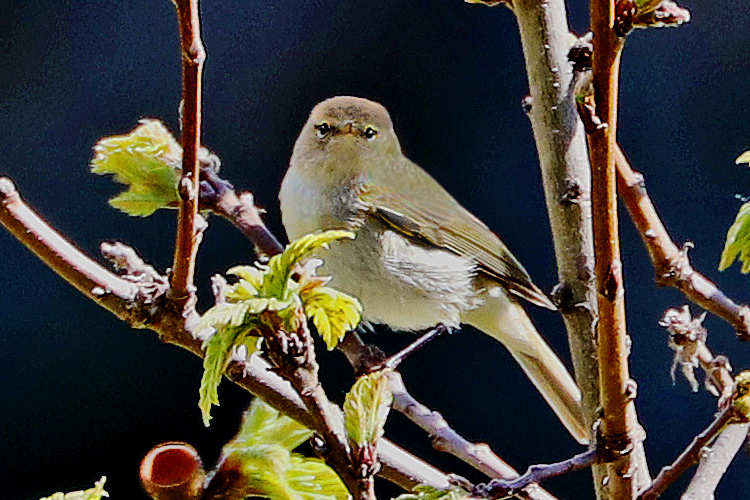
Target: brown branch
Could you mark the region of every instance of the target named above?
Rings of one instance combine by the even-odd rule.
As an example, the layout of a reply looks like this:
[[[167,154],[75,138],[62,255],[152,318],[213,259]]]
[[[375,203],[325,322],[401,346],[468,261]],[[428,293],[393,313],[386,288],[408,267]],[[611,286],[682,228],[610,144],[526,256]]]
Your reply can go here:
[[[682,372],[690,383],[694,392],[698,390],[698,384],[694,372],[699,365],[705,372],[705,387],[718,398],[718,408],[725,408],[734,395],[735,383],[731,373],[731,367],[728,359],[723,356],[714,356],[707,345],[707,330],[702,325],[706,312],[694,318],[690,314],[689,306],[685,305],[680,310],[668,308],[659,324],[667,328],[670,334],[670,346],[675,352],[675,359],[671,370],[673,380],[675,370],[678,364],[682,367]],[[710,453],[701,453],[698,468],[683,496],[683,500],[699,500],[713,497],[713,493],[746,438],[750,424],[728,425],[722,430],[712,445]]]
[[[406,389],[400,373],[393,371],[388,374],[393,398],[393,409],[401,413],[428,433],[432,441],[433,448],[439,451],[446,452],[458,458],[494,479],[514,480],[519,477],[518,472],[498,456],[485,443],[471,443],[460,435],[453,429],[439,412],[431,410],[416,400]],[[555,500],[555,497],[537,485],[533,481],[520,486],[513,492],[517,497],[532,500]]]
[[[531,466],[523,475],[511,480],[494,480],[489,483],[477,485],[473,490],[472,495],[479,498],[498,499],[518,494],[525,488],[545,480],[589,467],[598,462],[601,456],[598,449],[594,448],[563,461],[551,464],[539,464]]]
[[[0,223],[17,239],[54,271],[86,296],[114,314],[119,318],[138,326],[139,320],[128,306],[128,302],[138,300],[139,292],[137,285],[114,274],[87,256],[52,228],[24,202],[12,181],[6,177],[0,177]]]
[[[595,332],[597,309],[594,281],[594,255],[590,197],[591,181],[585,133],[576,115],[572,92],[572,67],[567,57],[569,31],[565,2],[561,0],[540,1],[536,0],[514,0],[513,11],[517,21],[524,55],[529,86],[531,107],[528,111],[541,168],[545,198],[553,240],[559,283],[553,291],[554,298],[565,323],[576,380],[582,392],[582,403],[587,424],[591,429],[599,404],[599,390]],[[596,483],[600,483],[602,478],[598,476]]]
[[[138,328],[148,328],[156,332],[162,340],[180,346],[202,358],[204,354],[200,341],[190,332],[182,307],[171,300],[161,287],[154,287],[152,282],[142,280],[140,276],[152,272],[146,269],[130,279],[113,274],[69,243],[25,204],[9,178],[0,178],[0,223],[54,271],[89,298],[131,325]],[[291,386],[272,371],[270,366],[256,355],[246,361],[234,360],[227,369],[226,375],[236,383],[311,429],[315,429],[315,423],[296,392]],[[445,474],[386,440],[382,438],[378,444],[378,455],[383,466],[380,475],[408,490],[418,484],[428,484],[441,489],[449,488],[449,480]],[[125,256],[120,263],[131,274],[141,261]],[[123,255],[121,248],[113,254]]]
[[[699,461],[705,447],[710,444],[725,427],[735,419],[736,413],[733,406],[728,405],[718,413],[715,419],[704,431],[694,438],[690,444],[680,455],[673,464],[664,467],[659,473],[650,486],[639,495],[637,500],[655,500],[678,478],[687,471],[687,469]]]
[[[193,291],[193,283],[198,233],[197,227],[199,188],[199,172],[198,153],[201,143],[201,122],[202,72],[205,52],[200,36],[199,0],[174,0],[178,15],[181,46],[183,84],[182,97],[182,146],[183,150],[182,175],[179,184],[179,190],[182,200],[179,208],[172,280],[171,295],[183,303],[188,302]]]
[[[255,206],[253,195],[248,192],[237,194],[231,184],[225,180],[221,179],[210,164],[201,169],[201,181],[200,202],[201,208],[209,209],[228,220],[244,234],[254,244],[257,254],[272,256],[283,252],[283,247],[263,223],[259,209]]]
[[[645,189],[643,176],[632,169],[621,149],[617,147],[615,154],[617,170],[618,190],[643,241],[647,248],[656,272],[656,283],[660,286],[671,286],[680,290],[688,299],[730,323],[735,329],[740,339],[750,341],[750,307],[736,303],[719,290],[716,285],[692,267],[688,258],[686,250],[678,248],[669,235]]]
[[[313,427],[324,441],[323,446],[319,446],[320,453],[328,464],[336,471],[356,500],[375,500],[374,485],[372,478],[375,468],[362,466],[350,448],[340,411],[334,410],[334,406],[327,397],[318,377],[319,368],[314,351],[314,342],[307,325],[307,320],[301,305],[295,311],[295,318],[290,322],[296,326],[294,331],[286,331],[284,322],[280,320],[260,329],[267,347],[266,353],[277,371],[290,382],[300,396],[314,423]]]
[[[624,42],[616,30],[623,30],[614,0],[591,0],[591,20],[594,47],[593,56],[593,74],[594,96],[596,114],[603,123],[588,135],[592,174],[592,201],[599,317],[597,325],[598,351],[602,418],[600,427],[601,439],[600,443],[611,450],[623,451],[622,457],[609,465],[610,479],[604,489],[607,498],[634,499],[638,490],[647,479],[645,457],[636,447],[642,439],[634,403],[635,389],[629,375],[628,360],[629,351],[625,317],[624,292],[618,228],[615,167],[616,133],[620,58]],[[617,2],[617,8],[627,2]],[[633,450],[640,453],[626,453]]]

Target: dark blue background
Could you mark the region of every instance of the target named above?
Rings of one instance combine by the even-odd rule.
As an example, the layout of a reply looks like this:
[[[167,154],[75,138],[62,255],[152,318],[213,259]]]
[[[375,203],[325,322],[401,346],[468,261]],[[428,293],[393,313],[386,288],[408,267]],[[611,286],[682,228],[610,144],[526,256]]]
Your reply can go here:
[[[294,141],[313,104],[335,94],[354,94],[378,100],[390,108],[406,154],[425,167],[506,241],[544,289],[552,289],[556,272],[531,130],[520,104],[528,89],[514,17],[504,8],[488,9],[455,1],[227,0],[203,4],[203,26],[206,48],[204,142],[224,160],[224,174],[240,188],[253,190],[271,228],[281,235],[276,195]],[[3,498],[20,500],[88,486],[105,473],[113,499],[140,498],[137,476],[138,460],[155,444],[169,439],[193,442],[210,466],[236,427],[249,395],[225,382],[220,391],[222,403],[209,430],[202,427],[197,404],[200,362],[178,348],[160,344],[152,332],[132,330],[78,294],[6,233],[0,231],[0,381],[0,473]],[[92,145],[102,136],[126,132],[143,116],[161,117],[175,131],[181,79],[174,7],[167,0],[133,1],[5,1],[0,8],[0,173],[12,177],[30,204],[86,251],[96,255],[100,240],[116,238],[129,242],[161,270],[170,265],[175,213],[159,213],[145,220],[129,218],[105,204],[118,188],[108,179],[88,173]],[[630,37],[623,61],[619,138],[635,167],[646,174],[649,191],[676,241],[694,240],[693,263],[738,300],[748,301],[748,279],[735,268],[721,275],[716,269],[725,234],[739,206],[734,194],[749,194],[748,175],[733,160],[750,145],[747,83],[750,67],[749,3],[690,1],[694,22],[679,29],[636,32]],[[439,410],[470,440],[485,441],[519,470],[532,463],[559,460],[579,450],[499,344],[469,329],[434,343],[402,366],[406,381],[418,399]],[[685,303],[676,291],[655,288],[647,255],[625,215],[622,228],[629,328],[633,341],[632,372],[639,385],[638,409],[649,436],[646,445],[653,472],[675,456],[712,418],[716,400],[704,392],[692,394],[683,379],[672,386],[668,373],[672,356],[657,322],[665,308]],[[227,223],[213,218],[199,256],[198,283],[206,293],[209,275],[253,258],[250,245]],[[388,434],[443,468],[479,480],[479,476],[451,458],[430,451],[427,437],[399,416],[393,416]],[[707,321],[710,347],[729,356],[737,368],[750,367],[750,347],[737,342],[730,326],[712,316]],[[718,498],[733,498],[750,487],[744,452],[724,480]],[[340,355],[333,353],[325,370],[332,398],[341,398],[352,380]],[[563,498],[593,498],[586,471],[548,484]],[[561,322],[555,314],[533,309],[534,319],[560,352],[568,352]],[[588,24],[585,7],[573,1],[572,26],[582,33]],[[405,338],[383,333],[376,340],[392,351]]]

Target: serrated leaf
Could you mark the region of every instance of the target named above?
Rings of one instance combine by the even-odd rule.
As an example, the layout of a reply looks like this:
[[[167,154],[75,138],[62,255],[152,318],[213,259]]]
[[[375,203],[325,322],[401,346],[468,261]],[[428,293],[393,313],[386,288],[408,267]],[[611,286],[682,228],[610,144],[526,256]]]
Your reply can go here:
[[[383,433],[383,429],[392,403],[392,395],[389,384],[387,370],[380,370],[360,377],[346,396],[343,408],[346,428],[350,443],[360,448],[369,445],[374,446]]]
[[[213,405],[218,405],[218,388],[228,361],[232,347],[244,329],[226,326],[220,326],[211,338],[204,342],[205,356],[203,362],[203,373],[199,390],[199,407],[201,411],[203,422],[207,428],[210,424],[210,410]]]
[[[77,491],[63,494],[59,492],[47,497],[40,499],[41,500],[99,500],[104,497],[108,497],[109,495],[103,488],[106,481],[106,476],[103,476],[100,480],[96,482],[94,487],[84,491]]]
[[[95,155],[91,162],[91,172],[99,174],[113,174],[116,181],[128,186],[127,190],[109,201],[112,206],[132,216],[148,216],[158,209],[177,205],[179,201],[177,187],[182,151],[179,145],[163,124],[159,120],[145,119],[140,121],[140,125],[128,134],[101,139],[94,147]]]
[[[263,443],[268,444],[277,444],[289,450],[294,449],[312,436],[313,432],[289,417],[281,413],[257,397],[252,403],[250,407],[243,417],[241,428],[235,438],[226,445],[225,449],[244,448]]]
[[[290,276],[298,264],[316,250],[325,247],[335,241],[343,239],[353,239],[355,235],[352,231],[332,230],[320,233],[308,234],[290,243],[285,249],[283,253],[272,257],[267,264],[269,272],[264,275],[263,295],[283,298],[286,294],[287,288]]]
[[[355,298],[331,288],[319,286],[311,289],[303,289],[300,296],[304,306],[306,316],[312,320],[319,334],[326,344],[328,350],[332,350],[344,337],[346,333],[354,329],[360,323],[362,315],[362,307],[360,302]]]
[[[470,497],[470,493],[458,486],[453,486],[446,490],[440,490],[428,485],[417,485],[411,493],[406,493],[398,496],[393,500],[461,500]]]
[[[738,258],[742,264],[741,272],[746,273],[750,272],[750,202],[742,205],[739,210],[734,222],[728,231],[718,270],[723,270],[727,268]]]

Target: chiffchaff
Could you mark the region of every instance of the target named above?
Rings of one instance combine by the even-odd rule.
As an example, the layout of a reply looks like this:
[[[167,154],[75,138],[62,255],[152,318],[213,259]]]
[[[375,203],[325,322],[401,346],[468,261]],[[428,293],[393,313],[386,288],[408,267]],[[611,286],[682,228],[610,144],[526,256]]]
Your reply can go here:
[[[453,328],[465,322],[492,336],[506,346],[570,432],[582,444],[590,437],[581,412],[579,389],[557,356],[542,338],[516,299],[523,298],[542,307],[555,308],[546,295],[532,283],[527,272],[496,235],[462,206],[424,170],[403,155],[388,112],[382,105],[356,97],[334,97],[316,105],[300,134],[279,194],[283,223],[290,240],[319,230],[350,229],[356,232],[356,239],[339,243],[320,255],[326,263],[321,273],[333,276],[332,285],[359,298],[364,308],[365,319],[399,330],[421,330],[440,324]]]

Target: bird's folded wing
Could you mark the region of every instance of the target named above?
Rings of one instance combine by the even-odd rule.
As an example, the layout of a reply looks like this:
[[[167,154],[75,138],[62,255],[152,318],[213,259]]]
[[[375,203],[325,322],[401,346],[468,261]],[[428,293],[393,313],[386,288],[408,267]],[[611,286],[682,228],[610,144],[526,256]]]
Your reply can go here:
[[[478,219],[451,198],[451,203],[432,204],[428,201],[420,200],[420,207],[416,206],[404,195],[395,190],[375,185],[362,185],[358,194],[367,214],[382,220],[394,229],[405,235],[445,249],[462,256],[471,257],[477,264],[481,271],[494,277],[504,285],[513,293],[543,307],[555,309],[551,301],[532,281],[528,273],[498,237],[493,233]]]

